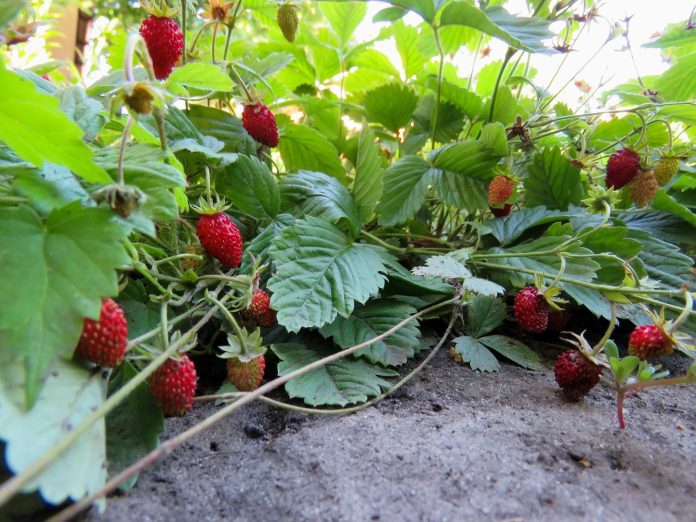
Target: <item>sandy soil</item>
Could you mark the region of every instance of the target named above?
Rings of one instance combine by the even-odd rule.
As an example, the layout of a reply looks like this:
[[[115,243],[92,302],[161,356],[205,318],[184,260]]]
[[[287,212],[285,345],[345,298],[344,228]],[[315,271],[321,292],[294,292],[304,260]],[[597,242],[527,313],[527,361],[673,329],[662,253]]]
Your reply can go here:
[[[380,404],[349,416],[308,416],[253,403],[143,473],[136,487],[124,495],[111,498],[103,516],[91,511],[89,520],[114,521],[316,521],[437,521],[490,520],[502,521],[657,520],[661,522],[696,520],[696,386],[648,390],[626,401],[627,431],[617,429],[613,396],[609,389],[598,387],[580,404],[567,403],[557,389],[551,372],[532,372],[506,364],[498,374],[480,374],[452,362],[443,350],[419,376]],[[211,404],[199,404],[189,417],[168,420],[166,438],[194,424],[217,408]],[[674,373],[686,367],[686,360],[672,362]]]

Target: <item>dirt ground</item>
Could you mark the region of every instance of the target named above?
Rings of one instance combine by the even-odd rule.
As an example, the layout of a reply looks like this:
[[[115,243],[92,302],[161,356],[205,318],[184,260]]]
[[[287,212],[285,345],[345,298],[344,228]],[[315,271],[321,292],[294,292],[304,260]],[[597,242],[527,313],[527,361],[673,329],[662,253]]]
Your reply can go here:
[[[348,416],[309,416],[256,404],[239,411],[142,474],[136,487],[123,496],[112,497],[103,516],[91,511],[90,521],[429,521],[494,520],[498,521],[657,520],[661,522],[696,520],[696,386],[648,390],[626,401],[627,431],[618,431],[612,392],[599,386],[581,404],[567,403],[555,386],[552,371],[534,372],[505,364],[498,374],[480,374],[452,362],[442,350],[422,373],[392,396],[373,407]],[[212,404],[198,404],[191,416],[168,420],[166,438],[194,424],[217,408]],[[674,374],[687,365],[687,360],[675,361]]]

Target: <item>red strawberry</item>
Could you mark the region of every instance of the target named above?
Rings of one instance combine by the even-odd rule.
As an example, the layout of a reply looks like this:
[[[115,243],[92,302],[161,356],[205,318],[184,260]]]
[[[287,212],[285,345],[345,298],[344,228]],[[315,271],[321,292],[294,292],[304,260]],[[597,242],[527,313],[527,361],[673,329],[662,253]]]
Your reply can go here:
[[[640,164],[640,156],[635,152],[629,149],[622,149],[611,156],[608,161],[606,169],[606,176],[605,180],[607,188],[612,188],[619,189],[626,185],[635,177],[638,172]]]
[[[83,329],[76,353],[101,366],[108,367],[116,367],[124,360],[128,339],[128,324],[124,316],[123,311],[116,302],[111,299],[103,299],[101,309],[99,321],[85,318],[83,322]]]
[[[495,207],[504,204],[512,195],[514,187],[514,183],[509,177],[498,175],[490,182],[488,193],[488,203],[491,207]]]
[[[499,208],[493,207],[489,207],[492,214],[496,217],[503,217],[507,216],[511,213],[512,205],[510,204],[505,204],[503,207]]]
[[[549,312],[548,323],[546,331],[551,332],[560,332],[565,327],[569,320],[571,315],[567,310],[552,310]]]
[[[243,110],[242,119],[243,126],[253,139],[262,144],[272,148],[277,146],[279,139],[277,123],[273,114],[263,103],[258,102],[254,104],[246,105]]]
[[[252,301],[247,311],[248,316],[260,326],[269,327],[273,326],[277,323],[276,312],[270,308],[270,297],[264,290],[259,290],[252,296]]]
[[[185,354],[180,356],[179,360],[169,359],[155,371],[150,380],[150,388],[156,404],[160,406],[165,416],[182,415],[191,409],[197,385],[197,375],[194,363]]]
[[[577,401],[584,396],[599,382],[602,372],[602,368],[591,361],[581,352],[575,349],[571,349],[560,354],[556,360],[555,365],[555,377],[556,381],[562,389],[567,398],[573,401]]]
[[[641,208],[649,204],[652,200],[659,187],[659,184],[653,172],[651,171],[640,171],[629,184],[628,187],[630,195],[636,207]]]
[[[523,289],[515,296],[514,303],[514,311],[515,317],[519,325],[526,331],[537,333],[542,332],[547,328],[549,316],[549,306],[544,296],[534,287],[529,286]]]
[[[139,31],[147,46],[148,51],[152,60],[154,69],[155,77],[160,80],[166,79],[171,73],[173,68],[182,56],[184,45],[184,36],[178,24],[172,19],[167,17],[157,16],[151,14],[141,24]]]
[[[630,335],[628,349],[630,354],[646,360],[668,355],[672,354],[673,348],[673,342],[657,324],[649,324],[636,327]]]
[[[265,367],[265,357],[262,355],[247,362],[243,362],[236,358],[230,358],[227,362],[227,374],[230,381],[238,390],[247,392],[255,390],[260,384],[263,378]]]
[[[201,215],[197,223],[197,233],[202,247],[211,255],[217,259],[228,269],[238,267],[241,261],[243,244],[239,230],[229,216],[223,212],[218,212],[213,214],[205,214]]]

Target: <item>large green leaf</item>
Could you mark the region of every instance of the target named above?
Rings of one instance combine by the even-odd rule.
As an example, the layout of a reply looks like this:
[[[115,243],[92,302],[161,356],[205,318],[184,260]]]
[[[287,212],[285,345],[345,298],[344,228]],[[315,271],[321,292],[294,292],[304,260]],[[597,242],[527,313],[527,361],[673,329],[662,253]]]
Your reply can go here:
[[[648,233],[634,230],[630,230],[626,238],[635,240],[642,244],[642,248],[638,254],[638,258],[643,262],[645,269],[651,278],[665,286],[677,289],[692,279],[692,273],[693,261],[691,257],[681,252],[679,248]]]
[[[310,215],[335,223],[344,219],[352,236],[356,237],[360,234],[361,222],[359,209],[349,191],[336,179],[319,172],[302,171],[286,176],[281,182],[280,186],[283,208],[299,217]]]
[[[337,315],[348,317],[353,310],[356,302],[363,303],[376,294],[386,281],[385,268],[379,253],[375,248],[353,243],[338,227],[324,220],[309,216],[282,230],[273,243],[270,253],[276,267],[276,272],[267,285],[273,293],[272,306],[278,313],[278,322],[291,331],[297,331],[304,327],[320,327],[333,321]]]
[[[484,181],[470,177],[465,174],[438,169],[433,169],[433,183],[437,193],[444,203],[462,209],[484,209],[488,208],[488,184]]]
[[[583,189],[580,177],[580,170],[571,164],[569,160],[561,153],[560,149],[555,148],[545,148],[542,152],[535,154],[533,162],[528,167],[529,172],[524,182],[526,203],[530,206],[544,206],[551,210],[567,210],[569,204],[578,204],[583,195]]]
[[[292,124],[288,119],[278,119],[284,122],[280,127],[280,140],[278,148],[286,168],[288,172],[296,172],[300,170],[306,170],[323,172],[332,176],[345,183],[345,170],[341,162],[336,149],[325,137],[316,130],[303,125]]]
[[[13,183],[13,188],[18,194],[31,198],[32,206],[42,213],[47,213],[55,208],[63,206],[78,199],[84,203],[89,202],[90,197],[69,169],[51,164],[47,164],[41,169],[29,168],[17,173]]]
[[[295,218],[288,214],[278,214],[271,223],[267,226],[250,241],[244,245],[242,263],[239,270],[240,273],[248,273],[253,265],[252,256],[255,261],[259,261],[263,264],[269,259],[269,253],[273,239],[279,235],[281,230],[291,225],[295,222]]]
[[[500,370],[500,366],[495,356],[491,353],[489,349],[478,340],[469,336],[461,336],[453,339],[455,351],[460,354],[464,363],[469,363],[472,369],[487,372],[492,372]]]
[[[106,122],[106,117],[101,113],[105,110],[100,102],[88,97],[82,87],[78,86],[70,86],[58,92],[58,97],[60,101],[60,107],[63,112],[79,125],[84,132],[84,137],[87,141],[91,141],[95,139]]]
[[[45,222],[31,209],[25,206],[0,209],[0,257],[3,269],[0,273],[0,310],[0,347],[14,357],[23,360],[26,368],[26,403],[32,405],[39,393],[41,382],[51,364],[57,357],[69,355],[75,347],[80,336],[84,317],[99,318],[102,297],[117,295],[117,268],[125,266],[130,262],[123,243],[129,231],[128,227],[115,221],[111,211],[103,208],[82,208],[78,202],[50,212]]]
[[[300,398],[307,404],[312,406],[329,405],[344,405],[364,402],[370,397],[378,396],[382,390],[391,384],[381,377],[392,377],[397,375],[394,371],[369,363],[362,359],[344,358],[304,374],[289,381],[285,386],[287,393],[294,398]],[[277,372],[282,376],[308,365],[331,353],[313,350],[301,344],[274,344],[271,348],[280,359]]]
[[[466,1],[454,1],[447,4],[440,14],[440,24],[444,26],[449,25],[462,25],[472,27],[494,37],[502,40],[513,48],[533,52],[547,51],[541,40],[550,38],[554,35],[549,29],[549,22],[540,18],[530,18],[513,16],[499,6],[491,7],[485,11],[478,8]]]
[[[18,474],[29,467],[38,459],[48,452],[76,426],[89,416],[103,403],[104,385],[101,372],[94,372],[70,362],[59,359],[55,363],[35,406],[27,411],[23,406],[23,389],[26,376],[25,369],[19,360],[12,360],[8,350],[0,350],[0,437],[5,443],[4,460],[11,471]],[[47,503],[58,505],[69,499],[76,501],[102,487],[106,480],[104,419],[99,419],[69,448],[58,456],[42,471],[23,488],[23,492],[38,491]],[[63,325],[58,323],[55,330],[60,330]]]
[[[467,329],[470,335],[475,338],[479,338],[489,333],[500,325],[506,317],[506,308],[505,304],[501,299],[491,296],[479,296],[474,297],[467,307]]]
[[[3,101],[0,105],[0,138],[23,159],[41,167],[46,161],[67,167],[88,181],[109,183],[110,179],[103,169],[92,162],[92,153],[83,140],[84,131],[60,110],[58,99],[39,92],[31,82],[9,71],[0,60],[0,83],[3,87]]]
[[[434,158],[434,166],[441,169],[457,173],[488,182],[493,176],[493,168],[501,158],[507,155],[507,141],[504,129],[501,124],[491,124],[483,128],[480,138],[467,140],[443,147],[431,153]]]
[[[378,122],[388,129],[395,133],[401,128],[405,127],[409,122],[418,102],[418,98],[415,92],[405,85],[392,83],[384,85],[366,93],[364,100],[364,106],[370,121]]]
[[[655,209],[664,211],[679,217],[688,223],[693,227],[696,228],[696,214],[688,208],[677,201],[664,189],[659,189],[655,195],[651,203],[651,207]]]
[[[236,162],[226,167],[224,171],[218,173],[215,178],[215,186],[218,193],[230,201],[238,208],[255,218],[262,219],[274,218],[280,212],[280,192],[276,180],[266,165],[254,156],[239,155]]]
[[[661,96],[668,100],[684,101],[693,99],[696,94],[696,84],[693,80],[696,69],[696,51],[680,58],[664,73],[655,80],[654,86]]]
[[[393,24],[390,29],[393,34],[397,51],[401,59],[404,78],[407,81],[413,77],[421,73],[426,62],[426,58],[422,53],[419,47],[421,39],[418,29],[400,20]]]
[[[696,45],[696,33],[693,29],[693,27],[689,27],[683,24],[676,24],[676,25],[653,41],[643,44],[643,47],[654,48],[663,48],[661,49],[691,45]]]
[[[416,156],[405,156],[390,166],[384,173],[384,194],[389,194],[388,198],[383,198],[377,208],[380,224],[389,226],[403,223],[413,217],[423,204],[426,192],[433,179],[433,170],[428,162]]]
[[[228,152],[239,152],[252,155],[256,153],[256,144],[253,139],[244,129],[241,120],[224,111],[202,105],[191,105],[188,111],[185,113],[198,130],[203,134],[214,137],[225,144],[223,151]]]
[[[550,211],[544,207],[522,208],[507,217],[493,220],[487,223],[493,236],[503,245],[509,244],[515,241],[527,230],[534,227],[551,222],[565,220],[569,218],[571,214],[567,212],[554,211]]]
[[[154,449],[159,445],[159,435],[164,428],[164,421],[161,408],[155,403],[147,383],[142,383],[120,404],[106,416],[108,466],[110,475],[114,476]],[[119,382],[110,382],[111,386],[125,384],[137,374],[137,370],[130,364],[126,362],[119,377]],[[136,481],[137,476],[128,481],[120,487],[131,487]]]
[[[360,210],[361,217],[363,222],[369,221],[373,214],[376,206],[383,193],[383,178],[384,170],[381,163],[379,148],[376,142],[374,132],[366,126],[359,136],[355,178],[352,190],[353,197]]]
[[[356,308],[348,318],[338,317],[329,325],[322,327],[321,334],[325,337],[333,337],[334,342],[344,349],[369,340],[387,331],[411,315],[415,314],[417,310],[408,304],[391,299],[378,299]],[[417,321],[412,321],[388,337],[356,353],[365,357],[372,362],[388,366],[401,365],[414,355],[420,344],[420,334]]]
[[[178,91],[177,86],[213,91],[228,92],[234,88],[234,84],[228,75],[223,72],[220,67],[206,62],[197,61],[187,63],[181,67],[175,68],[166,81],[167,88]]]
[[[341,47],[345,47],[367,12],[367,5],[363,3],[352,2],[348,3],[342,2],[321,2],[319,7],[337,36]]]
[[[526,368],[538,370],[543,369],[540,358],[534,351],[515,339],[501,335],[493,335],[480,338],[479,341],[489,348],[494,350],[508,359]]]

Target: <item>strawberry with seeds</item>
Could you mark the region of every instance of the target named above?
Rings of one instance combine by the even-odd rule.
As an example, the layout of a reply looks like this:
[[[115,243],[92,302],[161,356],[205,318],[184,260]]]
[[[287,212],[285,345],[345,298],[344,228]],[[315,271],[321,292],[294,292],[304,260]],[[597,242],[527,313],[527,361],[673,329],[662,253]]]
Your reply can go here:
[[[197,372],[194,364],[186,354],[180,356],[178,360],[174,359],[169,359],[155,371],[150,380],[150,389],[156,404],[161,408],[165,416],[182,416],[191,409],[197,385]]]
[[[128,340],[128,324],[124,316],[124,312],[113,299],[103,299],[99,320],[95,321],[88,318],[84,318],[82,334],[75,353],[103,367],[115,367],[122,363],[125,356]]]
[[[170,75],[174,67],[181,58],[184,50],[184,37],[180,27],[173,18],[178,14],[178,8],[169,8],[164,0],[158,0],[158,5],[154,6],[149,0],[141,0],[141,5],[149,15],[142,23],[139,30],[140,34],[145,42],[153,65],[155,77],[159,80],[164,80]]]

